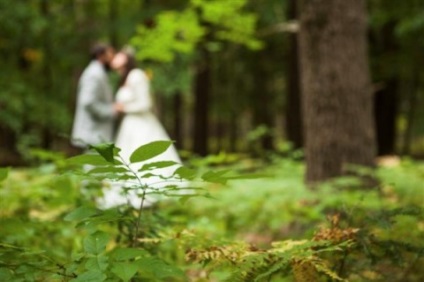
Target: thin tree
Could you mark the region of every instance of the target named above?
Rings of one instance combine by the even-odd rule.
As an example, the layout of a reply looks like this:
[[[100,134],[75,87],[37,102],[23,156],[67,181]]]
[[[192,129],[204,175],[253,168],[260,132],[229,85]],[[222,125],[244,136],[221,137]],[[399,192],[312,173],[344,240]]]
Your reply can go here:
[[[207,155],[208,151],[209,121],[209,113],[208,108],[210,100],[210,89],[211,85],[210,80],[210,66],[209,55],[206,50],[203,49],[199,52],[202,54],[197,66],[194,82],[194,113],[193,148],[194,152],[202,156]]]
[[[297,32],[293,32],[288,35],[289,45],[287,65],[288,72],[287,73],[287,82],[286,113],[285,121],[287,138],[292,144],[294,149],[302,148],[304,139],[303,136],[303,127],[301,109],[300,77],[299,63],[298,36]],[[297,20],[297,0],[290,0],[288,3],[287,16],[289,20]]]
[[[367,28],[366,5],[365,0],[300,0],[300,16],[301,24],[299,36],[300,59],[301,63],[302,101],[306,143],[305,151],[307,166],[306,179],[308,183],[314,183],[344,174],[346,166],[350,164],[369,166],[373,165],[375,153],[375,136],[372,110],[373,106],[367,50],[366,32]]]

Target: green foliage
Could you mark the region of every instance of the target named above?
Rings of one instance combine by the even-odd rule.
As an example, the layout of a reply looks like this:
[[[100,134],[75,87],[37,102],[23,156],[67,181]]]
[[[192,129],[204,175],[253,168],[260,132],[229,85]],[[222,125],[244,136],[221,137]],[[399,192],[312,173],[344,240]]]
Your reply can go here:
[[[170,187],[157,192],[182,199],[181,201],[163,200],[152,207],[140,209],[124,206],[105,210],[97,209],[92,198],[99,197],[102,183],[120,179],[125,175],[136,177],[119,158],[119,150],[108,144],[93,148],[94,153],[67,159],[69,167],[46,165],[30,170],[11,169],[8,177],[0,183],[1,216],[0,253],[0,279],[6,281],[188,281],[204,279],[222,281],[317,281],[326,279],[356,281],[420,281],[424,276],[419,266],[423,261],[423,232],[424,212],[421,208],[423,165],[406,160],[394,168],[379,168],[376,172],[382,183],[379,190],[362,189],[352,178],[340,179],[311,191],[303,185],[303,164],[291,159],[272,158],[273,164],[261,169],[263,162],[239,157],[236,163],[223,162],[212,170],[205,165],[212,163],[206,160],[191,162],[198,165],[195,169],[182,166],[177,168],[174,176],[191,181],[189,186],[198,186],[183,193]],[[155,170],[175,163],[166,161],[156,162],[145,158],[141,171],[155,174]],[[153,143],[138,152],[153,148],[148,156],[154,157],[167,146],[163,143]],[[114,161],[108,160],[112,151]],[[254,178],[261,175],[269,177]]]
[[[131,40],[131,44],[137,48],[137,58],[146,63],[146,67],[150,68],[153,73],[152,85],[154,90],[162,95],[172,96],[177,93],[188,94],[191,90],[193,76],[192,69],[193,64],[201,63],[200,53],[204,51],[211,53],[221,53],[229,45],[239,45],[244,46],[251,50],[259,50],[263,44],[256,36],[258,15],[246,10],[247,0],[226,2],[215,0],[213,1],[187,1],[184,8],[179,10],[167,10],[159,12],[152,21],[154,26],[139,25],[136,33]]]
[[[131,43],[138,48],[137,57],[141,60],[148,59],[166,62],[171,62],[174,58],[174,53],[189,53],[193,52],[197,43],[205,33],[204,28],[200,25],[199,20],[194,11],[189,9],[182,12],[172,11],[166,11],[159,14],[155,20],[156,26],[153,30],[143,26],[139,26],[137,30],[137,35],[132,39]]]
[[[153,90],[157,93],[159,93],[168,97],[172,97],[177,93],[181,93],[186,95],[191,92],[192,76],[192,70],[188,67],[191,63],[193,59],[193,55],[187,54],[179,54],[181,55],[176,55],[172,63],[157,63],[148,65],[153,75],[152,81],[151,81]]]
[[[266,281],[276,273],[286,272],[292,265],[313,263],[316,271],[320,271],[337,280],[341,280],[336,273],[333,272],[324,261],[316,255],[324,252],[334,252],[341,251],[346,244],[332,245],[327,242],[314,242],[306,240],[296,241],[288,240],[280,242],[274,242],[271,249],[264,250],[256,249],[251,246],[238,244],[226,246],[214,246],[202,251],[194,250],[190,250],[187,255],[190,260],[197,261],[203,263],[210,263],[214,265],[213,267],[226,267],[230,268],[231,274],[225,281]]]
[[[150,28],[143,26],[138,27],[136,36],[132,38],[131,43],[138,49],[137,56],[140,60],[144,60],[148,59],[161,62],[172,62],[178,53],[189,54],[195,52],[199,44],[205,44],[213,50],[213,41],[227,41],[233,43],[244,45],[252,49],[261,49],[262,43],[255,38],[255,33],[257,17],[254,14],[243,11],[247,1],[243,0],[232,1],[227,3],[219,0],[209,1],[197,0],[195,1],[190,1],[185,9],[181,11],[165,11],[158,14],[155,18],[155,28]]]
[[[105,143],[105,144],[94,145],[90,146],[90,148],[95,150],[103,159],[110,163],[114,163],[115,161],[114,157],[115,153],[115,148],[114,144],[109,143]]]
[[[6,179],[8,175],[9,171],[9,169],[7,168],[1,168],[0,171],[0,181],[2,181]]]
[[[130,157],[130,161],[133,163],[142,162],[153,158],[163,153],[171,146],[172,142],[173,141],[156,141],[140,147],[133,152]]]
[[[257,16],[252,13],[248,13],[246,12],[240,13],[247,4],[247,0],[237,0],[229,2],[225,2],[218,0],[213,1],[195,0],[190,1],[194,7],[199,9],[201,14],[202,20],[214,27],[215,36],[217,40],[227,41],[239,44],[244,45],[253,50],[259,50],[262,46],[262,42],[255,38],[255,33],[257,20]]]

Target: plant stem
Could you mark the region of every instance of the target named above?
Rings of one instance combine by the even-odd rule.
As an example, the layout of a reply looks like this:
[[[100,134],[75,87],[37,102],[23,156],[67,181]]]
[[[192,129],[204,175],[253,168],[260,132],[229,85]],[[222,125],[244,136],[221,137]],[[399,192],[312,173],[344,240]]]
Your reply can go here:
[[[343,277],[343,275],[342,275],[344,271],[345,264],[348,254],[349,254],[347,250],[344,250],[344,253],[342,259],[341,259],[339,268],[337,272],[337,273],[339,277]]]
[[[140,205],[138,212],[138,217],[136,223],[134,237],[132,241],[132,247],[135,247],[138,237],[139,233],[140,226],[143,209],[146,193],[146,187],[144,187]]]
[[[143,184],[141,179],[137,173],[137,172],[133,170],[129,164],[119,155],[118,155],[123,164],[127,167],[127,168],[136,178],[138,182],[139,186],[139,188],[141,188],[143,192],[141,196],[141,201],[140,206],[138,209],[138,215],[137,220],[135,224],[135,231],[134,235],[132,239],[131,246],[134,247],[136,246],[137,240],[139,236],[141,219],[142,217],[142,213],[146,196],[146,192],[148,188],[147,185]]]

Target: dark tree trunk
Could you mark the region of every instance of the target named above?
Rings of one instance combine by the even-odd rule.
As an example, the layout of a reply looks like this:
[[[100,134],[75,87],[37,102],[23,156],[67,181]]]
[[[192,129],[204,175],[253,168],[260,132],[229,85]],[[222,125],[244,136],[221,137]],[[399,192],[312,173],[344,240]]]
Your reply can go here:
[[[52,64],[52,44],[50,31],[49,27],[51,23],[49,0],[42,0],[40,8],[42,14],[45,19],[50,24],[45,27],[43,34],[43,49],[45,56],[43,67],[43,88],[45,102],[46,100],[51,99],[49,96],[52,92],[53,79]],[[53,139],[50,125],[48,123],[51,117],[45,114],[44,122],[42,124],[42,142],[41,146],[45,149],[51,149]],[[45,113],[49,112],[49,108],[46,108],[47,104],[48,103],[44,103]]]
[[[393,78],[388,80],[383,88],[375,93],[374,104],[374,111],[376,126],[377,148],[378,148],[377,153],[379,156],[395,154],[396,128],[396,123],[398,99],[398,82],[397,78]]]
[[[0,166],[12,166],[22,164],[22,159],[19,155],[16,149],[17,137],[15,132],[10,128],[4,125],[0,124]],[[1,104],[0,107],[1,110]]]
[[[303,147],[303,128],[301,110],[301,95],[300,91],[299,66],[298,41],[298,37],[297,33],[289,34],[289,52],[287,78],[287,87],[286,114],[285,119],[287,140],[293,144],[294,150]],[[297,13],[296,0],[289,0],[288,19],[294,20],[297,19]]]
[[[237,120],[237,115],[234,113],[233,113],[229,122],[229,141],[230,151],[232,152],[236,152],[237,150],[237,139],[238,135]]]
[[[385,24],[382,28],[371,33],[371,40],[373,48],[372,53],[378,60],[379,64],[374,64],[375,68],[371,72],[376,75],[375,81],[382,86],[376,91],[374,99],[374,109],[376,130],[377,146],[377,154],[380,156],[394,154],[396,150],[396,120],[398,112],[399,88],[399,80],[397,70],[386,63],[386,61],[391,61],[397,56],[399,49],[395,35],[395,29],[398,22],[392,21]]]
[[[195,77],[194,96],[194,129],[193,152],[203,156],[207,155],[208,151],[208,127],[209,129],[208,113],[209,97],[211,92],[210,89],[210,78],[211,72],[209,63],[209,55],[205,49],[202,53],[202,59],[199,63],[197,67],[197,72]]]
[[[351,164],[367,166],[373,166],[375,154],[375,137],[373,115],[373,99],[370,84],[370,76],[368,66],[366,32],[366,13],[365,0],[302,0],[300,8],[301,27],[299,35],[299,40],[302,80],[302,104],[303,108],[306,143],[306,160],[307,166],[306,181],[311,184],[344,174],[346,165]]]
[[[410,155],[411,151],[411,146],[413,134],[413,130],[416,112],[417,110],[418,98],[420,85],[419,72],[414,70],[414,76],[408,98],[407,103],[406,126],[403,140],[402,149],[402,155]]]
[[[274,127],[273,94],[268,87],[266,77],[269,75],[267,65],[269,59],[267,50],[263,50],[254,54],[254,58],[256,58],[256,65],[254,66],[256,70],[254,78],[255,86],[255,90],[252,94],[254,95],[251,100],[253,111],[253,122],[255,127],[260,126],[266,126],[269,131],[260,138],[260,150],[274,150],[274,143],[272,131]]]
[[[225,151],[225,122],[221,119],[218,117],[216,120],[216,143],[216,152]]]
[[[174,93],[173,100],[173,110],[174,114],[173,121],[174,124],[173,129],[174,127],[173,137],[176,142],[176,146],[181,149],[182,147],[183,149],[183,144],[182,131],[183,133],[182,126],[183,119],[182,116],[182,93],[178,91],[178,92]]]
[[[109,0],[109,34],[110,42],[115,48],[118,46],[119,42],[118,38],[118,34],[116,26],[116,22],[118,15],[118,1],[116,0]]]

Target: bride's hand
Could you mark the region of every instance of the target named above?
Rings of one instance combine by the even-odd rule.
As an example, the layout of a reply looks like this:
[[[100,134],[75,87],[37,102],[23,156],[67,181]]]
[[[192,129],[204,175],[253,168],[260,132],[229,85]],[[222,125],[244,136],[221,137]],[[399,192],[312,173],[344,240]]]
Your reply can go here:
[[[114,103],[114,109],[116,113],[122,113],[124,112],[124,108],[123,104],[119,103]]]

